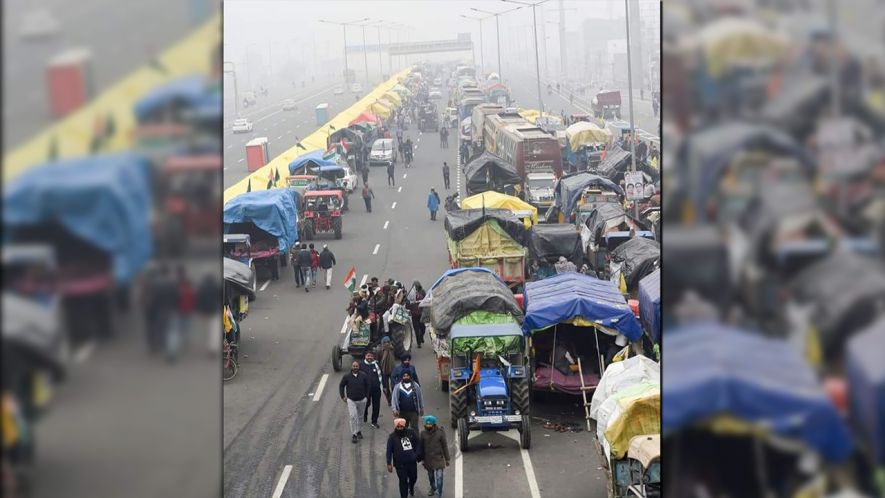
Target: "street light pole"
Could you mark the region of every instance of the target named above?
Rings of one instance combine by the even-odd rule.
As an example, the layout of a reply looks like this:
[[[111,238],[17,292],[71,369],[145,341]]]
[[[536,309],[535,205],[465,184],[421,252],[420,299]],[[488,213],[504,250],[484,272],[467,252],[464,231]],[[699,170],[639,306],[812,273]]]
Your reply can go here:
[[[464,15],[460,16],[467,19],[475,20],[479,22],[480,40],[480,65],[481,73],[485,76],[484,65],[483,45],[482,22],[483,20],[488,18],[488,17],[480,19],[481,18],[475,18]]]
[[[230,64],[232,70],[228,71],[223,70],[223,73],[231,74],[233,78],[233,86],[235,105],[235,109],[236,117],[240,119],[240,110],[239,97],[237,89],[237,79],[235,63],[230,61],[226,61],[222,64]]]
[[[625,0],[626,26],[626,39],[627,57],[628,79],[628,96],[630,103],[630,127],[631,135],[630,139],[631,157],[631,169],[634,176],[637,170],[636,163],[635,136],[636,138],[634,119],[634,104],[633,97],[632,74],[631,44],[630,37],[630,25],[629,0]],[[638,204],[634,199],[634,217],[638,219]]]
[[[499,19],[501,15],[510,12],[518,10],[522,8],[522,6],[510,10],[498,13],[485,11],[475,8],[471,8],[472,11],[488,14],[495,17],[496,21],[496,31],[497,47],[498,69],[498,73],[502,82],[503,80],[503,75],[501,63],[501,45],[500,30]]]
[[[535,50],[536,74],[537,89],[539,105],[539,111],[543,113],[544,107],[542,98],[539,59],[538,48],[537,30],[536,7],[544,3],[549,0],[544,0],[540,2],[532,4],[518,2],[511,0],[501,0],[508,3],[515,3],[532,7],[533,19],[533,30]]]
[[[349,25],[355,25],[353,24],[364,22],[369,20],[369,17],[364,19],[346,23],[334,22],[322,20],[319,20],[319,22],[329,24],[341,25],[343,30],[344,40],[344,52],[345,74],[345,81],[346,83],[349,71],[347,56],[346,28]]]

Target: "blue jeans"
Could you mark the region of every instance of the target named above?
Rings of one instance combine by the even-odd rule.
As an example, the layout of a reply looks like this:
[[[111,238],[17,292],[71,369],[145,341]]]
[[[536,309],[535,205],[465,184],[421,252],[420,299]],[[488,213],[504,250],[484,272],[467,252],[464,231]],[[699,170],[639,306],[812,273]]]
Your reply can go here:
[[[444,478],[444,468],[440,468],[438,469],[427,469],[428,478],[430,483],[431,490],[435,490],[437,494],[437,497],[441,498]]]
[[[311,268],[309,267],[301,267],[303,282],[303,286],[307,287],[310,285],[311,281]]]
[[[318,267],[311,267],[311,272],[310,270],[311,275],[310,279],[313,287],[317,286],[316,285],[318,271]]]

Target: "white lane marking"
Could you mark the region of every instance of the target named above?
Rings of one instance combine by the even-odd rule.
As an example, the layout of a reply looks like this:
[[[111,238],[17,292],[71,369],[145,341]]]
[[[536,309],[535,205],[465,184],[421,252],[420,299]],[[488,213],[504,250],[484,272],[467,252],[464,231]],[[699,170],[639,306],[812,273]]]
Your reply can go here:
[[[229,168],[225,167],[224,170],[225,171]]]
[[[392,207],[391,209],[395,209],[397,203],[395,202],[393,202]]]
[[[227,148],[227,149],[231,149],[233,145],[229,145]]]
[[[463,456],[460,450],[458,435],[456,431],[455,436],[455,495],[454,493],[455,498],[464,498],[463,485]]]
[[[364,274],[361,280],[360,287],[362,287],[366,282],[368,278],[368,274]]]
[[[406,179],[407,178],[407,174],[404,174],[403,177],[403,179]]]
[[[389,220],[387,220],[384,225],[383,228],[385,231],[388,228],[389,224]]]
[[[423,132],[419,132],[419,136],[423,135]]]
[[[329,376],[329,374],[324,374],[321,379],[319,383],[318,387],[313,397],[313,401],[318,401],[320,398],[325,385]]]
[[[278,140],[282,138],[282,136],[278,136],[277,140],[278,138]]]
[[[260,289],[260,291],[264,291],[266,289],[270,282],[270,280],[269,280],[265,282]]]
[[[399,187],[398,189],[398,193],[402,191],[402,187]]]
[[[522,457],[524,467],[529,484],[529,488],[531,493],[532,498],[539,498],[541,497],[538,484],[535,475],[533,467],[528,450],[520,448],[520,452]],[[519,443],[519,437],[518,433],[507,431],[500,434]]]
[[[290,131],[289,129],[287,133],[292,133],[292,132],[291,128]]]
[[[237,162],[240,163],[244,161],[244,158],[242,158]]]
[[[77,364],[81,364],[87,361],[91,355],[93,351],[95,346],[94,342],[90,341],[79,348],[76,352],[74,356],[74,362]]]
[[[373,251],[373,255],[377,255],[378,252],[380,248],[380,244],[376,244],[376,245]]]
[[[349,317],[345,317],[341,330],[340,334],[345,334],[347,328],[348,318]]]
[[[292,469],[292,465],[286,465],[283,470],[272,498],[280,498],[286,485],[290,475]]]

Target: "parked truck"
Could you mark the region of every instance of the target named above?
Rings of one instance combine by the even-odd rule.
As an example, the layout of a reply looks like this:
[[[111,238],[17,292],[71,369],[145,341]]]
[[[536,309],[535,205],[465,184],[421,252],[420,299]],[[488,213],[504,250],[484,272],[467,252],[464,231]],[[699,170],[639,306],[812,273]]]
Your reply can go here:
[[[289,251],[299,239],[297,227],[298,217],[296,195],[291,188],[280,188],[245,193],[233,198],[224,206],[223,219],[225,233],[249,235],[251,242],[250,253],[258,276],[264,275],[268,278],[275,280],[280,278],[281,268],[288,264]]]
[[[602,90],[591,100],[591,107],[594,117],[605,119],[609,119],[614,118],[621,119],[621,95],[619,90],[609,91]]]
[[[528,251],[525,246],[526,234],[525,224],[510,211],[505,209],[490,209],[486,208],[448,212],[445,222],[446,240],[450,262],[452,269],[482,267],[491,270],[512,288],[519,288],[525,281],[525,267]]]

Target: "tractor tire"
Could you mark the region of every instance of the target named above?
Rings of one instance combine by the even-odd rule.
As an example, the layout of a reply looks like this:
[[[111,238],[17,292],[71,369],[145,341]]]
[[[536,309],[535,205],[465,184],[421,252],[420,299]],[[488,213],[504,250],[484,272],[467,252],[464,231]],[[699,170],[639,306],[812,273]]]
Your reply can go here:
[[[335,344],[332,351],[332,364],[334,372],[340,372],[342,368],[342,355],[339,346]]]
[[[283,267],[287,267],[288,265],[288,258],[286,254],[280,254],[281,266]]]
[[[457,421],[457,427],[459,443],[459,448],[461,452],[466,452],[468,449],[468,444],[469,430],[466,418],[459,418]]]
[[[303,229],[304,233],[304,239],[307,240],[313,240],[314,236],[314,229],[312,223],[307,223],[309,224],[305,224]]]
[[[271,280],[279,280],[281,273],[281,263],[279,258],[274,257],[272,262],[270,266]]]
[[[528,378],[522,378],[520,379],[512,379],[511,384],[511,390],[510,394],[511,398],[511,402],[514,410],[519,410],[519,415],[530,416],[530,387]]]
[[[531,427],[530,418],[526,415],[522,415],[521,427],[519,431],[520,435],[520,447],[526,450],[530,449],[531,443]]]
[[[404,354],[411,351],[412,341],[411,332],[411,328],[397,324],[396,328],[390,335],[394,354],[400,360]],[[395,323],[392,320],[391,323]]]
[[[336,239],[342,239],[342,222],[341,218],[334,218],[332,224]]]
[[[456,391],[466,383],[463,381],[451,381],[449,388],[449,401],[451,417],[451,422],[452,428],[457,428],[457,422],[462,419],[466,419],[468,411],[467,402],[468,402],[466,389],[455,394]]]

